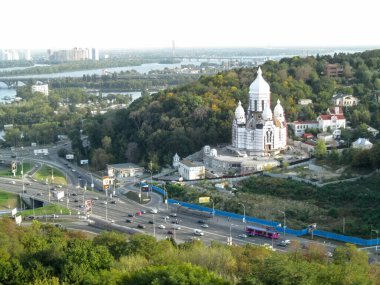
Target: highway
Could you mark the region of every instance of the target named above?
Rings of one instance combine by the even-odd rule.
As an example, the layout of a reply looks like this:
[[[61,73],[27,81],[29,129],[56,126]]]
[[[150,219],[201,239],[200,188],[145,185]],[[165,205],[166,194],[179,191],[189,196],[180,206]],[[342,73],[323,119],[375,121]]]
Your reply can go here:
[[[233,244],[243,245],[248,243],[258,245],[269,244],[279,251],[287,251],[290,247],[281,247],[276,245],[283,239],[297,240],[306,247],[315,241],[288,235],[284,238],[281,234],[280,240],[273,240],[262,237],[239,237],[244,231],[246,224],[238,220],[230,220],[220,217],[210,217],[208,213],[202,216],[197,212],[182,208],[177,205],[163,205],[162,197],[155,193],[150,193],[151,201],[145,206],[126,198],[124,194],[130,191],[140,191],[133,186],[133,180],[117,189],[117,198],[106,197],[104,191],[91,190],[92,183],[95,189],[101,189],[102,185],[101,180],[82,168],[76,166],[57,156],[57,151],[62,147],[67,147],[67,143],[62,143],[49,149],[49,155],[37,157],[32,154],[32,148],[25,148],[17,152],[17,160],[34,162],[38,165],[47,164],[55,167],[67,174],[69,185],[60,188],[66,193],[62,202],[50,196],[50,202],[60,204],[70,209],[72,216],[88,216],[89,220],[102,219],[109,229],[122,229],[128,232],[141,232],[153,235],[158,239],[163,239],[171,236],[178,242],[190,241],[195,238],[202,240],[208,244],[215,240],[225,244],[231,236]],[[23,194],[45,202],[49,202],[49,193],[51,185],[42,184],[24,177],[24,186],[27,193]],[[16,193],[21,193],[23,188],[21,180],[0,178],[0,188]],[[14,160],[13,156],[16,151],[2,150],[0,154],[2,160]],[[85,213],[84,201],[93,200],[92,213]],[[332,252],[337,245],[326,243],[319,243],[325,246],[327,251]],[[194,235],[195,228],[203,231],[203,236]],[[200,222],[208,224],[208,228],[203,228]],[[159,212],[155,214],[149,212],[154,208]],[[93,224],[89,223],[88,230],[93,229]],[[143,211],[147,212],[141,215],[135,213]],[[177,230],[173,230],[177,226],[181,228]],[[179,224],[172,224],[177,220]],[[145,228],[138,228],[139,224]],[[13,180],[16,184],[11,184]],[[178,216],[173,217],[174,213]]]

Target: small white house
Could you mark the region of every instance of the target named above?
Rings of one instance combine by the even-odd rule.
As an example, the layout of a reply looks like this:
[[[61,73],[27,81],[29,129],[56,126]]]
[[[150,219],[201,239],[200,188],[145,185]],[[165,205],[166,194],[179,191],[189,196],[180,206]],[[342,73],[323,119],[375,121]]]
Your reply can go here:
[[[192,161],[185,159],[183,159],[183,160],[179,162],[178,169],[179,174],[186,180],[190,180],[203,179],[205,178],[205,166],[199,163],[196,163]]]
[[[367,129],[369,133],[370,132],[375,138],[378,134],[380,132],[378,130],[374,128],[369,126]]]
[[[323,133],[321,133],[317,134],[317,138],[325,142],[329,142],[333,141],[333,134],[325,132]]]
[[[352,147],[355,148],[363,150],[367,149],[367,150],[372,148],[373,145],[368,139],[364,138],[359,138],[354,142],[352,143]]]
[[[332,103],[336,106],[345,106],[343,107],[355,106],[358,104],[359,100],[355,97],[351,95],[343,94],[334,94],[332,98]]]

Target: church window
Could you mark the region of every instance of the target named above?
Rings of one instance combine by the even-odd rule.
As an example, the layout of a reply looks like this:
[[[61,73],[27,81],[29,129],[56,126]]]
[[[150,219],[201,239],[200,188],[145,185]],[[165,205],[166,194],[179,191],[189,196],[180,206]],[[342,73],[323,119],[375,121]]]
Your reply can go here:
[[[262,100],[262,112],[264,109],[264,100]]]
[[[257,100],[254,100],[254,110],[257,111]]]

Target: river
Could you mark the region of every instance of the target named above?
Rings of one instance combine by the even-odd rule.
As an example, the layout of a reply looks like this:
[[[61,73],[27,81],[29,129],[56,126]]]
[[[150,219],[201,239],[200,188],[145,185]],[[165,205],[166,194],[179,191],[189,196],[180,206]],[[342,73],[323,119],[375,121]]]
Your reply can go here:
[[[143,74],[148,72],[152,70],[162,70],[166,68],[171,69],[178,67],[178,69],[182,65],[192,64],[195,65],[199,65],[202,63],[199,61],[181,61],[183,62],[172,64],[164,64],[154,63],[144,64],[137,66],[116,67],[97,69],[74,71],[46,74],[23,75],[15,76],[6,76],[2,78],[32,78],[36,79],[41,78],[50,78],[73,77],[81,77],[84,75],[91,75],[93,74],[102,75],[106,69],[110,73],[116,72],[118,73],[122,71],[136,70],[138,72]]]

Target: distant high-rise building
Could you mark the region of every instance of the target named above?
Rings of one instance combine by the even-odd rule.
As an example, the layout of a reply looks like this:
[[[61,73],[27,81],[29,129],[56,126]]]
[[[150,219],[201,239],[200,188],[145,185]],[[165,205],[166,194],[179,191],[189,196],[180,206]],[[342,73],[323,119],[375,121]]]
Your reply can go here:
[[[48,50],[48,53],[50,60],[62,62],[65,61],[71,61],[92,60],[99,60],[99,54],[97,49],[81,48],[74,48],[70,50],[65,50],[53,51]],[[50,55],[49,56],[49,51],[50,51]]]
[[[28,50],[25,50],[24,55],[24,59],[30,61],[32,59],[31,54],[31,53],[30,49],[26,49]]]
[[[175,42],[173,39],[172,44],[172,58],[176,57],[175,56]]]
[[[96,48],[92,48],[91,53],[92,54],[91,59],[93,60],[97,60],[98,62],[99,58],[99,50]]]
[[[13,50],[0,50],[0,60],[19,60],[19,54],[16,50],[12,49]]]

